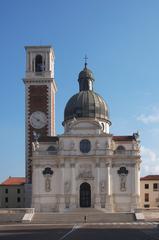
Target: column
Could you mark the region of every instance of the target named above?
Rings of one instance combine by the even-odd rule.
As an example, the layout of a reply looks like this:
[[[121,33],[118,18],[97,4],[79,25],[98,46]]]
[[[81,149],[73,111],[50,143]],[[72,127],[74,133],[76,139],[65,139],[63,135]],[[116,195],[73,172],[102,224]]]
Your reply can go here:
[[[64,173],[65,163],[64,165],[64,160],[61,160],[60,163],[61,178],[61,185],[60,192],[59,196],[60,194],[59,199],[59,211],[62,211],[60,212],[64,211],[65,205],[64,190],[64,179],[65,181],[64,177],[65,179]]]
[[[140,197],[140,169],[138,161],[135,165],[134,172],[135,170],[135,175],[134,173],[135,179],[134,178],[135,182],[135,191],[134,195],[135,195],[134,203],[135,207],[134,205],[135,208],[139,207],[140,203],[139,201]]]
[[[96,190],[95,194],[94,207],[97,208],[101,208],[100,197],[100,191],[99,187],[100,181],[100,163],[98,159],[96,162],[96,167],[95,165],[96,169],[96,188],[95,192]]]
[[[107,188],[106,203],[106,208],[108,212],[112,212],[113,211],[112,200],[112,185],[111,170],[111,164],[110,162],[106,164],[107,170]]]
[[[71,195],[70,204],[70,208],[76,208],[76,193],[77,195],[76,190],[76,185],[75,170],[75,164],[73,161],[70,165],[71,169],[71,173],[72,177],[71,178],[72,188]]]

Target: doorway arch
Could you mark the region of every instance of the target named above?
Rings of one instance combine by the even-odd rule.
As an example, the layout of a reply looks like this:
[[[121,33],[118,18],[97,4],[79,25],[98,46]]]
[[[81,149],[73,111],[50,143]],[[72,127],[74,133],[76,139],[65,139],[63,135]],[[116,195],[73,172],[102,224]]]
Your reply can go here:
[[[89,183],[85,182],[81,184],[80,187],[80,207],[91,207],[91,187]]]

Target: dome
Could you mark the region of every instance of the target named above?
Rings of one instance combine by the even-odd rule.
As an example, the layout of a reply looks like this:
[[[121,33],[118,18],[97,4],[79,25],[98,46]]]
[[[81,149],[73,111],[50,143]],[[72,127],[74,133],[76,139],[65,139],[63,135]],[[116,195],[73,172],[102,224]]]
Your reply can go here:
[[[85,67],[79,74],[79,76],[78,81],[82,79],[88,78],[94,80],[94,77],[92,71],[85,66]]]
[[[67,103],[65,108],[64,115],[64,122],[76,118],[89,118],[98,119],[102,121],[106,121],[110,126],[111,122],[109,121],[109,117],[108,106],[100,95],[93,91],[93,85],[94,77],[92,71],[87,68],[87,63],[85,63],[85,67],[84,68],[79,74],[78,80],[79,84],[79,93],[76,94],[71,97]]]
[[[64,113],[64,121],[66,121],[75,118],[94,118],[110,122],[109,119],[108,107],[102,97],[93,91],[87,90],[89,91],[81,91],[70,98],[67,104],[66,105]]]

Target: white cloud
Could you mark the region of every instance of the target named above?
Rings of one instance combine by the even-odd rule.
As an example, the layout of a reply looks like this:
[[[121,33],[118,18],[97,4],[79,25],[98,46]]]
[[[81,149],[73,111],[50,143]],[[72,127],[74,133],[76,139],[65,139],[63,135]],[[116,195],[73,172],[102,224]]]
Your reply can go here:
[[[155,152],[150,149],[143,146],[141,146],[141,154],[145,161],[148,161],[153,162],[157,161],[157,156]]]
[[[152,113],[148,115],[142,114],[140,114],[137,118],[137,120],[142,122],[146,124],[153,123],[159,123],[159,108],[157,107],[153,107],[152,109]]]
[[[139,115],[137,118],[137,120],[142,122],[146,124],[153,123],[159,123],[159,113],[154,114],[148,115],[147,116],[143,114]]]
[[[159,156],[152,150],[143,146],[141,148],[141,157],[142,161],[141,166],[141,175],[143,176],[151,174],[158,174],[159,176]]]

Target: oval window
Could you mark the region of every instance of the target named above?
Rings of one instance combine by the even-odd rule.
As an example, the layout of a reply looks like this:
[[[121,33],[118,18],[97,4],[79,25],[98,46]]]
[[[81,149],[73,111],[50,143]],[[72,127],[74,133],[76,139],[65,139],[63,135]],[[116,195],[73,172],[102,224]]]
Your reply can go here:
[[[85,139],[84,139],[80,141],[80,151],[83,153],[88,153],[89,152],[91,148],[91,144],[89,140]]]

